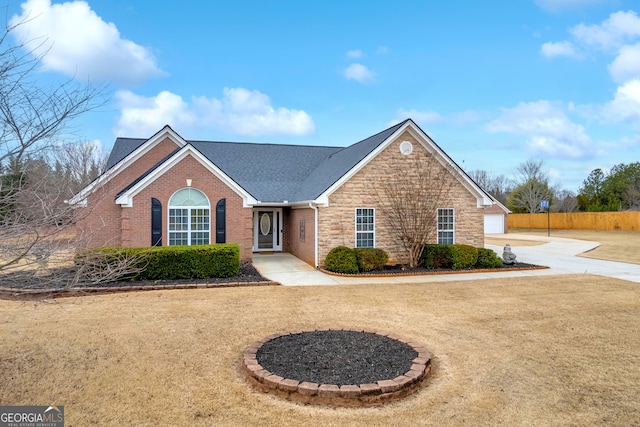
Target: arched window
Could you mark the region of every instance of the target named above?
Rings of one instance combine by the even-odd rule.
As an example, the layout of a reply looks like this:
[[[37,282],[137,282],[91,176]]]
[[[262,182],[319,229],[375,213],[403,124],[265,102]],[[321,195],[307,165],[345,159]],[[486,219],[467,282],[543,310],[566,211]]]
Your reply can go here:
[[[208,199],[204,193],[198,190],[188,187],[178,191],[169,199],[169,245],[197,245],[210,243],[210,204]]]

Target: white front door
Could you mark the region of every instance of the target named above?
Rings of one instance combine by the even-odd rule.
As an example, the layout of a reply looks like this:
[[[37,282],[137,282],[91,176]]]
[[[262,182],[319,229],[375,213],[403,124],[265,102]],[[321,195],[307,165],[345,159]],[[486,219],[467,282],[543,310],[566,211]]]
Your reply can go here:
[[[282,251],[282,208],[254,208],[254,238],[253,251]]]

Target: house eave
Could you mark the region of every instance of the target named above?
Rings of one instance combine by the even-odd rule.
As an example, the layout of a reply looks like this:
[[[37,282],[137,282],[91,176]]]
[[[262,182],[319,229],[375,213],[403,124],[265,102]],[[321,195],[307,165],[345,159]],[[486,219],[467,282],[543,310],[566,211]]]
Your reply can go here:
[[[153,147],[166,138],[170,139],[179,147],[183,147],[188,144],[184,139],[173,130],[169,125],[165,125],[162,129],[155,134],[139,147],[126,156],[95,180],[80,191],[69,200],[69,205],[82,204],[86,204],[86,198],[98,188],[109,181],[132,164],[143,156]]]
[[[117,197],[115,203],[124,207],[133,207],[133,197],[179,162],[188,156],[192,156],[200,163],[241,197],[243,201],[243,207],[250,207],[259,203],[256,199],[228,176],[190,144],[188,144],[139,182]]]

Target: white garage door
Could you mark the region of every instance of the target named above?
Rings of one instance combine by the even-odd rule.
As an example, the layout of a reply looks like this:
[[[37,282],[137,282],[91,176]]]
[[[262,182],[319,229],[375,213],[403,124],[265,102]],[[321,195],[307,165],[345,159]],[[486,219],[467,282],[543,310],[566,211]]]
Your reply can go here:
[[[500,214],[486,214],[484,217],[484,230],[485,234],[504,234],[504,215]]]

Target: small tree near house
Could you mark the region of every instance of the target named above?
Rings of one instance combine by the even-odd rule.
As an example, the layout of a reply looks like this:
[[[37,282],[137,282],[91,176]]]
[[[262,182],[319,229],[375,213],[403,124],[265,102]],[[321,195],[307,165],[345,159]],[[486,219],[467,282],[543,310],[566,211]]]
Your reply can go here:
[[[401,246],[405,257],[402,261],[412,268],[419,266],[425,244],[437,242],[437,208],[446,208],[456,188],[454,175],[448,172],[429,154],[415,153],[409,156],[401,156],[395,157],[388,162],[376,188],[378,203],[381,208],[383,220],[387,228]]]

